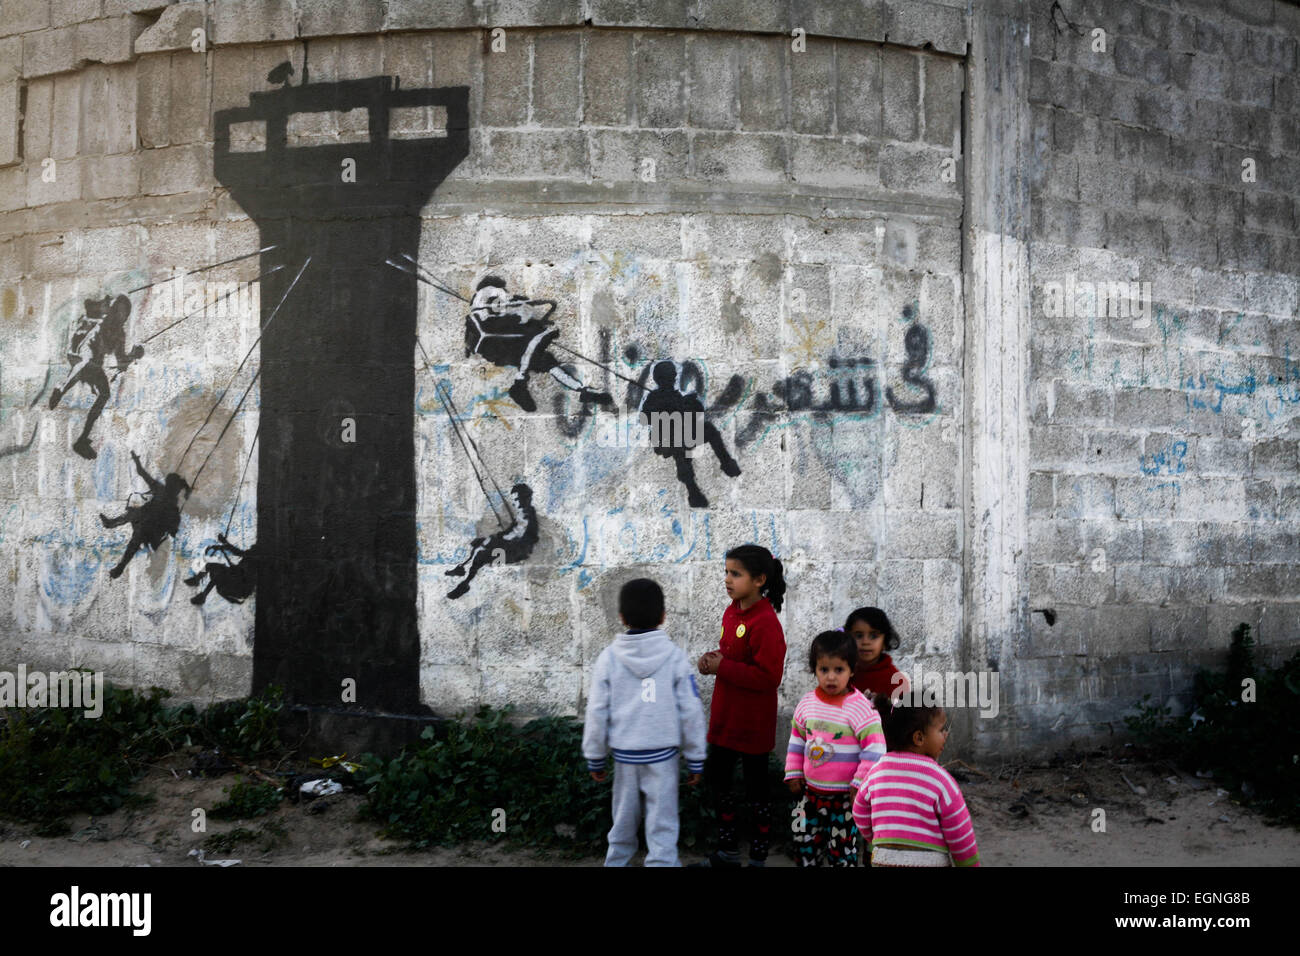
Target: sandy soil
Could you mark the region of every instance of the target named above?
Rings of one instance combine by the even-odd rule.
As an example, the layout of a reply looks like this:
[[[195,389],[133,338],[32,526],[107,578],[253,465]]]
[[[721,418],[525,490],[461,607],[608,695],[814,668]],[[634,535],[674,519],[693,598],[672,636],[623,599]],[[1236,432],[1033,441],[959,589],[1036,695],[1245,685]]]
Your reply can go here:
[[[1057,766],[1013,764],[969,768],[959,762],[945,762],[960,779],[971,810],[984,864],[995,866],[1077,866],[1130,865],[1197,866],[1279,866],[1300,864],[1300,830],[1270,825],[1258,814],[1236,804],[1211,780],[1197,778],[1165,765],[1115,761],[1096,755],[1059,762]],[[207,845],[205,859],[239,859],[242,866],[597,866],[601,860],[546,857],[486,844],[410,852],[401,843],[378,838],[375,825],[355,819],[364,797],[345,793],[298,805],[286,803],[270,815],[246,821],[208,820],[206,833],[191,832],[192,808],[215,806],[235,778],[229,774],[211,780],[186,776],[191,757],[179,754],[153,767],[135,789],[155,798],[145,809],[124,809],[106,817],[73,817],[69,836],[38,837],[26,826],[0,822],[0,866],[199,866],[190,851]],[[227,848],[211,845],[241,827],[245,837]],[[1093,832],[1094,808],[1105,810],[1105,832]],[[792,859],[775,852],[769,866],[793,866]],[[684,863],[700,858],[695,854],[683,854]]]

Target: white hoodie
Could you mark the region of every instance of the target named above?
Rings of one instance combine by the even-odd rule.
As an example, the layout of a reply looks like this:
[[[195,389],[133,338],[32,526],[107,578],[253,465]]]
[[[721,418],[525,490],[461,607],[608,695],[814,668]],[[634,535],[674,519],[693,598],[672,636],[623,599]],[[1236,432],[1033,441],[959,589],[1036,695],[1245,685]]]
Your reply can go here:
[[[706,720],[692,669],[684,652],[671,642],[666,633],[658,629],[634,634],[622,633],[598,656],[593,670],[586,713],[582,749],[590,770],[604,770],[607,749],[612,749],[617,763],[653,763],[673,757],[681,749],[690,773],[701,773],[706,752]]]

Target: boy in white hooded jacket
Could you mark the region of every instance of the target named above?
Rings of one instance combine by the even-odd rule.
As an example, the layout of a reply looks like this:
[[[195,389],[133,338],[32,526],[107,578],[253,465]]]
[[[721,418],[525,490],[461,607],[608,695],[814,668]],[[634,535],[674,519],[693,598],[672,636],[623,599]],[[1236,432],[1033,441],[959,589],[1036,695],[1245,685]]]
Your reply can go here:
[[[656,581],[639,578],[624,585],[619,596],[619,614],[627,629],[602,651],[595,662],[587,706],[582,747],[592,778],[601,783],[606,779],[606,751],[611,749],[618,767],[613,784],[613,825],[609,833],[605,866],[626,866],[637,850],[637,831],[641,815],[641,796],[645,797],[646,866],[681,866],[677,851],[678,821],[679,751],[686,760],[689,786],[698,784],[706,755],[706,721],[690,661],[659,626],[664,622],[664,595]]]

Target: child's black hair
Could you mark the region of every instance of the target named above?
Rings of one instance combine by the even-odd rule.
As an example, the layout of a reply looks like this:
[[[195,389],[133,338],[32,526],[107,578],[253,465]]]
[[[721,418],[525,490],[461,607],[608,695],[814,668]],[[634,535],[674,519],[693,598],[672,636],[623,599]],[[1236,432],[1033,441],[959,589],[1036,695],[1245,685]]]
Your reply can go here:
[[[664,593],[659,585],[652,579],[642,578],[629,581],[622,586],[619,596],[619,611],[629,629],[656,629],[664,620],[665,602]]]
[[[770,601],[774,610],[781,611],[786,589],[786,582],[783,575],[783,566],[781,561],[773,556],[769,550],[756,544],[744,544],[726,552],[725,558],[739,561],[751,576],[765,575],[766,580],[759,593]]]
[[[873,704],[881,717],[888,752],[907,751],[913,742],[913,734],[918,731],[925,732],[933,721],[945,709],[938,706],[911,706],[895,705],[889,694],[881,693],[872,696]]]
[[[823,631],[814,638],[810,648],[808,661],[810,671],[816,673],[818,659],[822,657],[842,658],[848,665],[851,673],[856,667],[858,654],[856,642],[851,636],[842,631]]]
[[[861,607],[852,611],[848,616],[844,625],[844,632],[850,632],[854,624],[861,621],[885,636],[883,651],[892,651],[900,646],[901,641],[887,615],[882,609],[875,607]]]

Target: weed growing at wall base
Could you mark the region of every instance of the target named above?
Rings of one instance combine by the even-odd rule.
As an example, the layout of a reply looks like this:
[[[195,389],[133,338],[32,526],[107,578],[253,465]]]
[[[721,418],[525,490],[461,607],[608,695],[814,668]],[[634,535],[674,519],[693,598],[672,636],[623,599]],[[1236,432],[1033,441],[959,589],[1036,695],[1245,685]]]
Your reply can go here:
[[[1219,784],[1237,791],[1243,800],[1275,817],[1300,826],[1300,726],[1294,718],[1300,710],[1300,654],[1294,655],[1277,668],[1262,667],[1256,664],[1249,625],[1243,623],[1234,631],[1224,671],[1216,673],[1203,670],[1196,675],[1193,694],[1194,707],[1188,715],[1173,717],[1168,707],[1151,703],[1149,694],[1125,722],[1137,745],[1155,756],[1167,757],[1190,771],[1212,771]]]
[[[36,824],[38,835],[56,835],[67,831],[66,817],[72,813],[107,814],[123,806],[139,804],[144,799],[132,792],[132,785],[152,761],[179,748],[196,744],[220,747],[225,753],[250,755],[280,748],[273,715],[279,707],[279,688],[271,688],[266,695],[246,700],[223,702],[200,712],[192,705],[164,707],[168,692],[154,687],[145,695],[107,685],[101,698],[103,716],[94,720],[75,708],[50,708],[0,711],[0,817]]]

